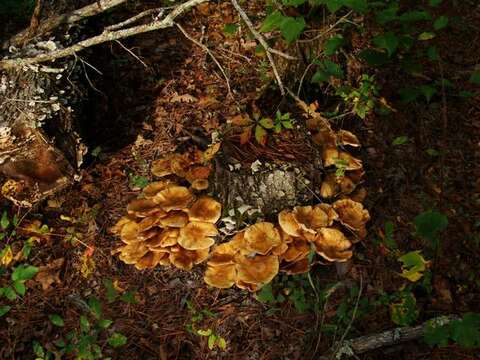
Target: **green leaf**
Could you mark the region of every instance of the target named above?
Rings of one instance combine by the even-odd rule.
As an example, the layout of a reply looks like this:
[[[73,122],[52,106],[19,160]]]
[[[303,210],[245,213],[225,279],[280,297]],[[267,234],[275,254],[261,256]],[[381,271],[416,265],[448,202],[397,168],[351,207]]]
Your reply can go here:
[[[80,327],[82,331],[82,332],[87,333],[90,329],[90,324],[86,316],[82,315],[80,317]]]
[[[290,44],[299,38],[306,25],[305,21],[303,17],[295,17],[297,18],[289,17],[285,17],[280,26],[281,33],[289,45]]]
[[[424,11],[409,11],[411,12],[406,12],[402,14],[399,18],[400,21],[404,23],[416,22],[423,21],[428,21],[432,19],[430,14],[428,12]]]
[[[335,54],[335,53],[339,48],[345,44],[345,40],[343,36],[341,35],[335,35],[326,41],[324,47],[324,53],[326,56],[330,56]]]
[[[21,265],[15,268],[11,276],[12,281],[22,281],[29,280],[35,276],[38,272],[39,269],[37,267],[24,264]]]
[[[436,34],[432,32],[423,32],[418,36],[418,40],[423,41],[427,41],[432,39],[435,38]]]
[[[92,150],[91,155],[94,157],[98,157],[100,154],[102,150],[101,146],[98,146],[96,147]]]
[[[376,20],[380,25],[384,25],[388,23],[397,19],[397,13],[399,9],[398,5],[396,4],[392,4],[391,6],[386,9],[379,11],[376,15]]]
[[[52,314],[48,316],[52,324],[58,327],[62,327],[65,325],[64,322],[63,318],[60,315],[56,314]]]
[[[399,44],[399,40],[397,36],[392,32],[390,31],[385,34],[377,36],[372,39],[374,45],[380,48],[387,50],[389,57],[393,55],[397,48]]]
[[[368,5],[367,0],[343,0],[343,4],[347,7],[352,9],[357,12],[362,13],[363,13],[367,12],[368,8]]]
[[[138,303],[137,302],[137,300],[135,296],[135,292],[133,291],[127,291],[126,293],[122,294],[122,296],[120,298],[121,301],[125,303],[134,304]]]
[[[480,314],[468,313],[464,315],[463,319],[459,320],[452,321],[451,326],[451,338],[461,346],[465,348],[472,348],[480,346]]]
[[[442,326],[435,326],[429,324],[425,330],[424,335],[424,340],[428,345],[432,346],[436,346],[443,347],[448,346],[449,342],[450,331],[450,327],[446,325]]]
[[[401,98],[401,101],[406,103],[411,102],[415,100],[419,97],[421,93],[420,92],[417,88],[410,87],[408,88],[404,88],[399,90],[398,92]]]
[[[437,211],[431,210],[433,211],[427,211],[418,215],[414,220],[416,230],[416,234],[421,237],[432,242],[436,243],[437,237],[439,232],[445,229],[448,225],[448,221],[447,217],[443,214]]]
[[[112,303],[118,297],[118,293],[113,284],[112,280],[110,279],[103,279],[102,281],[104,286],[106,290],[106,296],[108,303]]]
[[[0,307],[0,317],[4,316],[6,314],[11,310],[11,306],[5,305],[1,306]]]
[[[267,140],[267,132],[262,126],[258,125],[256,125],[255,128],[255,138],[257,142],[261,145],[265,145]]]
[[[429,5],[433,7],[436,7],[440,5],[443,1],[444,0],[429,0]]]
[[[400,137],[396,137],[392,142],[392,145],[397,146],[405,144],[409,141],[409,138],[406,136],[398,136]]]
[[[310,83],[321,83],[329,80],[330,76],[323,70],[317,70],[312,77],[310,81],[312,82]]]
[[[368,65],[376,67],[381,66],[387,63],[389,60],[388,54],[384,52],[375,50],[373,49],[365,49],[360,52],[359,56],[362,60],[366,61]]]
[[[267,16],[264,21],[260,29],[261,32],[269,32],[278,29],[282,23],[284,21],[285,17],[280,11],[276,10]]]
[[[8,300],[13,301],[17,298],[17,295],[15,291],[12,287],[8,286],[3,288],[3,294]]]
[[[326,73],[331,76],[338,78],[343,78],[344,74],[342,69],[340,65],[328,59],[323,61],[323,66]]]
[[[413,324],[416,320],[418,316],[418,311],[416,307],[416,300],[414,296],[411,292],[404,292],[400,294],[400,301],[396,303],[390,305],[391,318],[394,323],[401,326],[407,326]]]
[[[226,25],[225,23],[223,30],[224,34],[232,36],[233,35],[237,32],[239,27],[237,24],[233,23],[227,23]]]
[[[423,274],[426,269],[426,266],[429,262],[425,260],[419,251],[412,251],[398,258],[399,261],[403,263],[402,268],[402,272],[400,276],[407,279],[412,282],[415,282],[422,278]]]
[[[438,30],[436,31],[443,29],[448,26],[449,20],[450,19],[446,16],[441,16],[435,20],[433,24],[433,25],[434,30]]]
[[[293,125],[292,121],[282,121],[281,123],[283,127],[283,128],[288,129],[293,129]]]
[[[101,305],[100,301],[96,298],[95,297],[91,297],[88,301],[88,305],[93,314],[96,319],[98,319],[101,317],[102,313]]]
[[[430,156],[434,157],[438,157],[440,154],[441,153],[437,150],[432,148],[430,148],[426,150],[426,153]]]
[[[8,218],[8,214],[6,210],[4,210],[2,214],[2,216],[0,220],[0,225],[3,230],[5,230],[9,227],[10,223],[10,220]]]
[[[418,88],[427,101],[427,102],[431,102],[430,101],[435,94],[437,93],[437,89],[434,86],[430,85],[423,85]]]
[[[469,79],[469,82],[474,84],[476,85],[480,85],[480,70],[475,70],[471,75]]]
[[[120,333],[116,332],[115,332],[107,339],[108,344],[114,348],[120,347],[126,344],[127,342],[127,337]]]
[[[33,341],[32,344],[34,354],[38,357],[42,359],[45,357],[45,353],[43,348],[39,342],[37,341]]]
[[[259,122],[260,125],[266,129],[272,129],[274,127],[274,123],[272,119],[270,118],[262,118]]]
[[[255,296],[256,300],[261,302],[263,303],[267,303],[274,304],[276,301],[275,297],[273,294],[272,284],[268,283],[260,289]]]
[[[21,281],[14,281],[12,285],[17,293],[22,296],[25,295],[26,291],[26,288],[23,282]]]
[[[108,328],[113,322],[112,320],[106,319],[102,319],[98,321],[97,324],[99,328],[104,329]]]
[[[427,55],[430,60],[435,61],[439,60],[440,57],[437,48],[434,46],[430,46],[427,50]]]
[[[334,13],[344,6],[344,1],[342,0],[325,0],[325,5],[326,3],[327,8],[330,12]]]
[[[208,348],[211,350],[213,350],[214,347],[217,339],[216,335],[212,334],[208,337]]]
[[[148,178],[138,175],[131,175],[130,178],[130,187],[133,189],[137,188],[142,189],[147,186],[149,182]]]
[[[282,0],[283,5],[288,6],[292,6],[296,7],[301,5],[305,3],[307,1],[305,0]]]
[[[225,350],[227,345],[226,342],[226,341],[223,337],[219,337],[217,343],[218,347],[222,350]]]
[[[394,223],[388,220],[385,224],[385,243],[389,249],[394,250],[398,248],[394,238]]]

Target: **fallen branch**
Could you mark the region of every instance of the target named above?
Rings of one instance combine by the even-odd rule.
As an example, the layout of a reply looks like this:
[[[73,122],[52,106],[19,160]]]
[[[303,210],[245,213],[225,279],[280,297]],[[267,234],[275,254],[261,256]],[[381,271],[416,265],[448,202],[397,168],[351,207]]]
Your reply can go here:
[[[57,16],[47,20],[40,24],[35,29],[35,34],[31,34],[30,28],[22,31],[11,38],[3,44],[3,48],[6,49],[10,46],[17,46],[34,37],[48,32],[63,24],[72,24],[84,19],[101,13],[109,9],[125,3],[128,0],[99,0],[94,3],[68,13]]]
[[[64,49],[55,51],[30,58],[9,59],[0,61],[0,69],[5,69],[44,62],[75,55],[76,53],[93,46],[107,42],[109,42],[136,35],[173,26],[176,18],[195,6],[208,1],[209,0],[190,0],[177,6],[161,21],[156,21],[146,24],[111,32],[109,31],[105,31],[99,35],[85,40]]]
[[[224,69],[208,47],[198,41],[192,37],[185,31],[181,25],[177,23],[176,25],[180,31],[184,34],[185,37],[203,49],[204,51],[208,53],[222,73],[226,81],[228,93],[230,97],[231,95],[232,97],[231,90],[229,79]]]
[[[272,67],[278,86],[283,97],[286,93],[285,92],[284,86],[273,58],[272,53],[282,56],[288,59],[296,59],[288,54],[285,54],[277,50],[271,48],[268,44],[265,39],[260,33],[256,31],[253,24],[248,16],[240,6],[236,0],[231,0],[231,2],[254,36],[260,43],[265,50],[268,59]]]
[[[412,327],[400,327],[375,334],[363,336],[357,338],[339,342],[333,346],[334,351],[332,351],[320,357],[320,360],[340,359],[344,357],[350,357],[380,348],[395,345],[404,342],[420,339],[424,334],[428,326],[435,324],[439,326],[444,325],[459,318],[455,315],[451,315],[449,316],[441,316],[427,321],[420,325]]]

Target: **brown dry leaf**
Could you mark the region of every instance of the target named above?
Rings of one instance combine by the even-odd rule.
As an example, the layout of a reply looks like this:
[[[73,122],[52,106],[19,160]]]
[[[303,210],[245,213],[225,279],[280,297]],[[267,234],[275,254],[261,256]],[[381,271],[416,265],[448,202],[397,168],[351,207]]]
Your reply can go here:
[[[179,102],[186,103],[191,103],[196,102],[199,100],[193,96],[188,94],[180,95],[176,94],[178,95],[174,95],[170,100],[171,103],[175,103]]]
[[[59,276],[59,272],[64,263],[64,258],[59,258],[55,260],[48,264],[49,265],[39,267],[39,270],[34,279],[36,281],[41,284],[43,291],[48,290],[52,284],[60,284],[61,282]]]
[[[239,114],[235,116],[228,119],[227,122],[237,126],[246,126],[251,124],[253,122],[247,114]]]
[[[204,162],[208,162],[212,160],[221,147],[221,142],[219,142],[209,146],[204,152],[203,156],[203,160]]]
[[[243,145],[249,142],[252,136],[252,131],[253,127],[251,126],[247,127],[246,127],[239,136],[240,144]]]

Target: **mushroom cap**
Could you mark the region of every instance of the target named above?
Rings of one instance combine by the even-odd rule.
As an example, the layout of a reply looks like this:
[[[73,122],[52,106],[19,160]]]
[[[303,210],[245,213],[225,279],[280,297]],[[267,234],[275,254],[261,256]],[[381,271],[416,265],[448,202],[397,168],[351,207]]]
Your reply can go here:
[[[209,253],[209,249],[189,250],[177,245],[171,248],[169,259],[172,264],[178,268],[185,270],[191,270],[193,266],[202,262],[207,259]]]
[[[293,213],[289,210],[286,209],[281,211],[278,215],[278,221],[280,226],[284,233],[288,234],[290,236],[296,237],[301,236],[301,226],[300,224],[295,217]]]
[[[213,236],[217,236],[218,232],[214,224],[203,222],[189,222],[185,227],[181,228],[178,240],[178,244],[182,246],[184,249],[191,250],[207,249],[212,246],[215,242]]]
[[[298,274],[307,273],[310,269],[309,261],[307,257],[304,258],[294,262],[285,262],[281,264],[280,271],[287,273],[289,275],[294,275]]]
[[[187,225],[188,223],[188,216],[185,212],[176,210],[169,212],[166,217],[159,219],[159,222],[162,227],[166,227],[181,228]]]
[[[120,240],[126,244],[130,244],[137,243],[143,240],[141,236],[140,235],[140,228],[139,224],[134,221],[130,220],[132,221],[125,223],[120,233]]]
[[[159,181],[153,182],[147,185],[142,191],[145,197],[145,198],[149,199],[154,197],[157,193],[169,187],[175,185],[169,180],[161,180],[163,181]]]
[[[131,215],[134,215],[138,217],[146,217],[159,210],[158,206],[155,202],[150,199],[147,199],[144,198],[140,199],[135,199],[130,202],[127,207],[127,213]]]
[[[282,260],[289,262],[295,262],[307,257],[310,252],[311,248],[309,243],[304,239],[300,238],[296,238],[292,243],[288,244],[288,249],[280,256]]]
[[[273,248],[272,248],[271,252],[274,256],[275,255],[279,256],[283,254],[288,250],[289,246],[289,244],[285,242],[282,242],[281,244]]]
[[[317,206],[314,207],[310,206],[301,206],[299,207],[295,207],[293,211],[293,215],[299,223],[303,225],[302,227],[304,232],[313,233],[314,235],[316,229],[327,226],[328,224],[328,216],[323,210],[323,209]]]
[[[155,252],[149,251],[135,263],[135,267],[139,270],[145,270],[143,269],[153,268],[158,265],[159,261],[164,257],[169,255],[168,254],[164,252]]]
[[[319,130],[319,132],[315,134],[312,138],[315,144],[319,145],[323,147],[332,147],[330,148],[336,147],[337,136],[336,135],[331,129],[324,127],[323,128]]]
[[[188,212],[188,216],[190,221],[199,221],[213,223],[217,222],[221,215],[221,204],[210,197],[205,196],[201,197],[193,203]]]
[[[347,227],[353,230],[360,230],[369,221],[370,217],[368,210],[364,209],[362,204],[354,201],[350,199],[342,199],[334,202],[333,207],[338,214],[341,223]]]
[[[337,133],[337,140],[340,145],[345,146],[360,147],[361,145],[356,135],[349,131],[343,130],[339,130]]]
[[[188,170],[185,177],[188,182],[192,183],[196,180],[200,180],[203,179],[205,180],[209,178],[211,171],[211,166],[193,166],[188,169]]]
[[[153,201],[160,206],[163,210],[167,211],[176,210],[181,210],[186,208],[190,205],[194,198],[193,195],[188,188],[180,186],[173,186],[163,190],[159,192],[154,196]]]
[[[320,192],[320,196],[324,198],[331,198],[337,195],[340,191],[340,187],[337,180],[338,180],[337,176],[333,173],[328,173],[330,174],[327,174],[324,180],[321,185]]]
[[[235,256],[239,251],[239,247],[238,249],[236,241],[231,240],[231,241],[217,245],[212,252],[211,256],[208,263],[209,266],[215,266],[229,264],[233,264]]]
[[[319,231],[314,241],[316,252],[327,260],[332,261],[342,262],[346,261],[352,257],[353,253],[350,249],[352,244],[345,236],[340,230],[333,228],[323,228],[319,230]]]
[[[209,285],[218,288],[228,288],[232,287],[235,282],[236,276],[236,267],[234,263],[228,264],[221,264],[214,266],[208,266],[204,275],[204,281]]]
[[[209,185],[209,181],[205,179],[195,179],[191,184],[191,188],[194,190],[200,191],[208,189]]]
[[[251,292],[255,292],[259,290],[263,285],[264,284],[257,284],[244,282],[244,281],[238,279],[238,277],[235,281],[235,284],[238,288],[250,291]]]
[[[170,159],[170,167],[173,173],[178,176],[184,178],[188,170],[189,166],[193,163],[187,158],[189,157],[185,154],[173,154],[171,158]]]
[[[132,219],[126,216],[124,216],[120,218],[114,226],[110,228],[110,232],[116,235],[120,234],[121,231],[124,226],[125,225],[130,222],[132,221]]]
[[[350,196],[351,200],[361,203],[364,201],[367,195],[367,191],[365,187],[361,187],[356,189],[355,190],[352,194],[351,192]]]
[[[158,232],[155,236],[147,240],[144,244],[151,250],[155,250],[172,246],[176,245],[178,241],[179,229],[175,228],[168,228]]]
[[[349,153],[347,152],[342,151],[338,152],[338,158],[346,163],[345,168],[347,170],[359,170],[363,168],[363,165],[361,160],[354,157]]]
[[[158,225],[160,218],[156,216],[150,216],[144,218],[138,223],[140,232],[146,231]]]
[[[279,268],[279,261],[277,256],[273,255],[256,255],[252,258],[241,255],[237,255],[235,261],[236,259],[237,280],[241,283],[254,284],[260,286],[260,287],[268,283],[278,274]]]
[[[339,152],[337,148],[333,146],[328,146],[330,147],[325,147],[322,152],[322,156],[323,162],[325,167],[332,166],[336,164],[340,157],[340,156]]]
[[[168,155],[160,159],[156,160],[153,161],[151,167],[151,172],[154,176],[161,177],[167,176],[173,174],[173,172],[171,166],[171,155]]]
[[[279,231],[275,228],[274,224],[267,222],[260,222],[248,227],[245,231],[244,238],[246,245],[247,250],[263,255],[265,255],[274,247],[280,245],[282,241],[280,235]]]
[[[328,218],[328,222],[326,226],[331,226],[335,220],[338,220],[338,215],[334,209],[332,205],[325,203],[320,203],[322,204],[318,204],[314,207],[317,207],[321,209],[326,213]]]
[[[143,244],[141,243],[137,243],[139,244],[129,244],[124,246],[117,250],[121,251],[120,252],[119,259],[123,261],[124,263],[129,264],[134,264],[148,252],[148,248]]]

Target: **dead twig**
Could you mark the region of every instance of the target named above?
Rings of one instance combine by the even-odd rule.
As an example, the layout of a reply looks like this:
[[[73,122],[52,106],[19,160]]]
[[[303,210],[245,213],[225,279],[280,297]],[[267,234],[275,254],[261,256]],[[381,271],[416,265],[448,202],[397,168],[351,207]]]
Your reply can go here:
[[[74,11],[51,18],[39,24],[35,29],[35,33],[31,35],[30,28],[22,31],[11,38],[3,44],[3,48],[6,49],[10,46],[17,46],[22,44],[36,36],[47,33],[48,32],[63,24],[72,24],[84,19],[101,13],[109,9],[125,3],[128,0],[98,0],[96,2]]]
[[[183,27],[180,24],[176,23],[177,28],[182,32],[184,36],[195,44],[203,49],[210,56],[222,73],[225,79],[229,96],[233,97],[232,93],[231,92],[230,82],[228,77],[223,67],[222,66],[213,54],[211,50],[205,45],[198,41],[187,33]]]
[[[174,20],[179,16],[193,7],[208,1],[209,0],[189,0],[177,6],[161,21],[156,21],[146,24],[111,32],[105,31],[101,34],[97,36],[81,41],[76,44],[66,48],[30,58],[11,59],[0,61],[0,69],[5,69],[17,67],[30,64],[35,64],[43,62],[50,61],[65,57],[71,56],[87,48],[100,44],[117,40],[139,34],[161,29],[170,27],[174,25]]]
[[[283,53],[271,48],[268,44],[265,39],[260,33],[256,31],[253,24],[250,20],[248,16],[238,3],[237,0],[231,0],[232,5],[233,5],[239,14],[242,19],[243,19],[247,26],[254,36],[260,43],[266,52],[267,57],[269,61],[273,71],[282,96],[286,95],[285,89],[274,60],[272,56],[272,52],[287,59],[291,60],[296,59],[288,54]]]
[[[104,29],[107,31],[113,31],[121,29],[138,21],[143,18],[154,14],[155,14],[157,18],[162,16],[165,9],[163,8],[152,8],[154,9],[149,9],[142,12],[122,22],[109,26]]]

